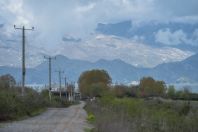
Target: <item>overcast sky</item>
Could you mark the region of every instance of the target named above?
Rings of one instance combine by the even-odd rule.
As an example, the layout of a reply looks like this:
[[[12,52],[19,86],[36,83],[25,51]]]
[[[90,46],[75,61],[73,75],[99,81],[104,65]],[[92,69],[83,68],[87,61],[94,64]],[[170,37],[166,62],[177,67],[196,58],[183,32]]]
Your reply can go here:
[[[27,27],[35,26],[35,30],[31,37],[34,41],[34,45],[38,46],[42,45],[47,48],[55,48],[61,41],[63,36],[71,36],[77,38],[85,38],[93,33],[98,23],[113,23],[126,20],[131,20],[135,23],[147,22],[155,20],[161,22],[176,21],[180,21],[188,23],[198,23],[198,0],[0,0],[0,24],[5,24],[5,34],[8,36],[13,34],[13,25],[15,24],[19,26],[24,25]]]
[[[198,0],[55,0],[0,0],[0,17],[4,20],[0,20],[9,24],[15,24],[20,25],[24,24],[28,26],[35,26],[37,31],[42,31],[43,34],[50,34],[55,37],[63,34],[81,37],[85,36],[93,31],[93,30],[99,22],[105,23],[116,22],[124,20],[131,19],[135,21],[146,21],[153,20],[166,21],[176,19],[184,20],[188,21],[190,19],[194,21],[198,20]]]

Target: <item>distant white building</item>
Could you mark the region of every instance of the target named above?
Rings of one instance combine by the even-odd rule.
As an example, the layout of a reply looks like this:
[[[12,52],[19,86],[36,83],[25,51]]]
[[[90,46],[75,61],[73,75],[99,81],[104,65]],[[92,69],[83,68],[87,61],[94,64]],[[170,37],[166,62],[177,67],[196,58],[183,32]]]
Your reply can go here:
[[[128,84],[132,85],[139,85],[140,83],[140,81],[132,81],[132,82]]]

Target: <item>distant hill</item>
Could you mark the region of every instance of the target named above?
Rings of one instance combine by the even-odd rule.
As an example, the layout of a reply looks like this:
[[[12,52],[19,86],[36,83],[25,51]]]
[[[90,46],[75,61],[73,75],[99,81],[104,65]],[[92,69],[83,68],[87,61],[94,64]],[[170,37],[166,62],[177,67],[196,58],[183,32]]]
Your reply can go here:
[[[185,78],[186,79],[182,81],[188,81],[197,82],[198,80],[198,68],[197,70],[198,64],[198,54],[196,54],[192,56],[183,61],[179,62],[170,63],[162,64],[161,64],[154,68],[150,70],[148,74],[162,80],[166,80],[168,82],[174,82],[172,81],[178,82],[180,80]]]
[[[161,64],[153,68],[138,68],[126,63],[121,60],[118,59],[114,60],[100,60],[94,63],[86,61],[71,59],[61,55],[56,56],[56,60],[52,60],[52,81],[57,82],[58,75],[55,71],[59,69],[63,70],[65,71],[64,75],[66,75],[69,81],[77,81],[79,76],[83,71],[93,69],[104,69],[108,71],[108,72],[111,76],[114,82],[130,83],[133,80],[139,80],[141,77],[146,76],[151,76],[157,79],[166,81],[168,83],[173,83],[181,81],[196,82],[198,82],[198,68],[197,70],[198,64],[198,54],[197,54],[190,57],[183,61],[171,63]],[[27,72],[26,83],[32,84],[34,83],[39,84],[43,84],[48,83],[48,62],[46,61],[41,64],[33,68],[27,69]],[[16,81],[20,81],[21,77],[21,69],[19,68],[15,68],[11,67],[1,66],[0,69],[0,74],[10,73],[11,74],[18,80]]]
[[[100,60],[94,63],[86,61],[71,59],[61,55],[57,55],[55,60],[52,61],[52,78],[56,83],[57,81],[58,75],[55,71],[59,69],[64,70],[65,74],[71,82],[72,81],[77,81],[79,76],[83,71],[97,68],[98,69],[104,69],[108,71],[108,72],[111,76],[114,82],[122,82],[127,83],[138,78],[139,74],[138,75],[139,69],[118,59],[116,60]],[[46,61],[41,64],[33,68],[27,69],[27,71],[26,82],[31,84],[34,83],[40,84],[44,84],[48,82],[48,62]],[[21,70],[20,68],[16,68],[3,66],[4,67],[0,67],[0,74],[10,73],[11,74],[18,80],[16,81],[20,81],[21,77]]]

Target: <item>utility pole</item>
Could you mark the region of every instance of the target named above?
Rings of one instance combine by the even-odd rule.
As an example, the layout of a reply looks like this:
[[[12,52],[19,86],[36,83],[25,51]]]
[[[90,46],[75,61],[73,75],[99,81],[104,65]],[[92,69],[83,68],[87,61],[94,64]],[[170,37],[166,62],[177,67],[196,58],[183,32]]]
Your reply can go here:
[[[51,56],[48,57],[44,56],[44,58],[48,60],[49,66],[49,98],[51,102],[51,88],[52,90],[51,83],[51,63],[52,59],[56,59],[56,57],[49,57]]]
[[[66,76],[64,77],[65,83],[65,88],[67,88],[67,80]]]
[[[61,99],[61,74],[65,72],[64,71],[59,70],[55,72],[58,72],[59,78],[59,87],[60,97]]]
[[[75,97],[75,92],[74,94],[75,90],[75,82],[71,82],[71,100],[74,101]]]
[[[73,100],[75,100],[75,80],[73,83]]]
[[[73,90],[72,82],[70,82],[68,92],[68,94],[69,98],[68,96],[69,101],[72,101],[72,88]]]
[[[25,87],[24,89],[25,85],[25,76],[26,72],[25,65],[25,30],[34,30],[34,27],[33,27],[30,29],[25,28],[25,26],[21,27],[23,28],[19,27],[16,27],[16,25],[14,25],[14,29],[17,29],[22,30],[22,91],[21,92],[23,93],[21,93],[23,97],[24,95],[25,90],[24,92]]]
[[[66,96],[66,100],[67,98],[67,80],[66,76],[64,77],[65,81],[65,86]]]

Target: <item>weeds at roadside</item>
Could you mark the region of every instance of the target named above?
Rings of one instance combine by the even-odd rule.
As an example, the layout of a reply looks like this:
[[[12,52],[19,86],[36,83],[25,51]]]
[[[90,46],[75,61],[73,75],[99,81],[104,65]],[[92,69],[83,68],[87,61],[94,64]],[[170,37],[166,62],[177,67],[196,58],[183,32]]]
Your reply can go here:
[[[174,131],[187,132],[185,131],[194,132],[198,131],[197,121],[198,123],[198,110],[189,106],[186,102],[181,103],[177,105],[177,102],[161,102],[153,100],[149,100],[149,101],[141,99],[135,98],[125,98],[121,99],[115,98],[108,99],[108,97],[103,97],[93,102],[88,102],[85,108],[88,113],[93,113],[95,118],[93,123],[95,127],[94,132],[131,132],[129,131],[138,132],[168,132]]]
[[[89,113],[88,114],[87,120],[89,123],[93,123],[95,120],[95,116],[93,114]]]
[[[84,128],[84,132],[93,132],[95,131],[91,128]]]

